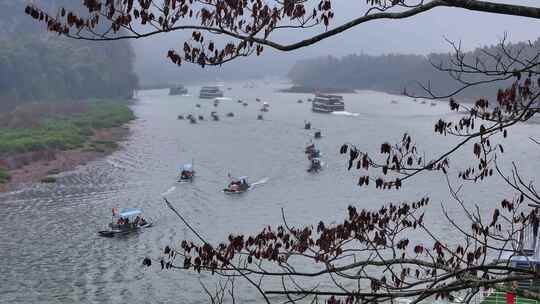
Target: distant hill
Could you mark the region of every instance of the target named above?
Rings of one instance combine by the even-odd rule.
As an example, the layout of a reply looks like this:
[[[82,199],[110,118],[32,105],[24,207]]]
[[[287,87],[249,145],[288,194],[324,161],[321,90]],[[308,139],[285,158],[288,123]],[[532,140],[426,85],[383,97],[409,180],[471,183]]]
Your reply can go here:
[[[47,33],[41,24],[36,22],[24,14],[24,8],[27,1],[20,0],[0,0],[0,69],[0,110],[11,109],[19,103],[49,101],[82,100],[93,97],[108,98],[123,98],[130,97],[137,86],[137,78],[133,70],[134,54],[132,47],[127,41],[111,43],[81,42]],[[40,0],[39,3],[45,7],[50,7],[52,11],[61,4],[69,3],[73,6],[75,1],[45,0]]]
[[[401,54],[391,54],[376,56],[361,54],[354,54],[339,58],[329,56],[298,61],[289,71],[288,76],[296,86],[316,88],[331,88],[345,90],[357,89],[364,90],[374,90],[400,94],[405,90],[411,94],[426,94],[417,83],[429,84],[434,92],[441,94],[449,93],[461,86],[445,72],[438,71],[428,61],[448,63],[449,54],[431,54],[426,56]],[[478,86],[464,91],[459,95],[465,97],[494,96],[501,83]],[[494,66],[495,60],[486,56],[484,50],[496,54],[497,48],[493,46],[475,50],[466,54],[466,58],[472,65],[475,57],[480,57],[486,66]],[[515,50],[525,47],[529,56],[540,52],[540,39],[530,45],[522,43],[508,45],[506,49]],[[472,81],[483,79],[483,75],[468,75],[463,78]]]

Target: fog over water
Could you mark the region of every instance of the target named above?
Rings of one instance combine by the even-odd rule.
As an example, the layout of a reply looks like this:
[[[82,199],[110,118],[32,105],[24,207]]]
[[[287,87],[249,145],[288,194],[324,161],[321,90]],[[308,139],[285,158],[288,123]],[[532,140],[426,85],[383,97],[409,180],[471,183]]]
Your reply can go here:
[[[297,60],[314,57],[331,55],[336,56],[363,53],[374,55],[394,53],[417,54],[425,55],[435,52],[450,52],[451,48],[445,39],[462,42],[463,50],[469,50],[498,43],[507,32],[507,42],[532,41],[538,38],[538,33],[535,29],[540,25],[540,21],[527,18],[472,12],[460,9],[438,8],[409,19],[399,20],[383,20],[366,23],[313,45],[289,52],[279,52],[266,47],[261,57],[240,58],[219,68],[206,67],[205,69],[188,64],[178,68],[166,59],[166,54],[169,49],[180,49],[186,37],[190,37],[191,32],[175,32],[139,40],[133,42],[137,55],[137,70],[143,83],[150,83],[176,79],[186,82],[192,80],[209,80],[235,78],[263,77],[269,75],[286,75],[289,69]],[[331,1],[336,16],[330,27],[339,25],[365,13],[366,9],[365,1]],[[273,34],[272,39],[282,43],[293,42],[324,31],[323,25],[309,30],[294,30],[280,31]],[[527,5],[537,4],[536,0],[509,0],[496,2]],[[229,41],[229,38],[218,36],[207,36],[218,41]]]

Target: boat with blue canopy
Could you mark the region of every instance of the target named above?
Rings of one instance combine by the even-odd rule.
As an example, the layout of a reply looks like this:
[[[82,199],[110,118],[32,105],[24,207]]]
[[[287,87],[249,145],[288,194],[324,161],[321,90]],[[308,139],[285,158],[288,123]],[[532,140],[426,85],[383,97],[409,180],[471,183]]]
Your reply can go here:
[[[124,235],[129,233],[136,232],[142,229],[151,227],[153,223],[146,219],[142,215],[143,211],[139,208],[123,208],[119,210],[116,208],[112,208],[112,214],[111,223],[109,223],[109,230],[98,231],[98,235],[105,237],[112,237],[120,235]]]
[[[193,162],[191,163],[184,164],[180,173],[179,180],[177,181],[182,182],[188,182],[193,180],[195,176],[195,172],[193,168]]]

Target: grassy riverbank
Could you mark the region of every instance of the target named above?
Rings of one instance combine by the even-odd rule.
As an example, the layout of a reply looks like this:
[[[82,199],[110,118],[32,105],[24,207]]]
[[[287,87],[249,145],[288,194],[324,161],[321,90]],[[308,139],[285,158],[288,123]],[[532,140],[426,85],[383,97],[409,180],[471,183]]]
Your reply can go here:
[[[54,174],[73,169],[77,166],[106,155],[118,148],[117,141],[124,139],[129,130],[122,126],[132,120],[134,116],[127,103],[97,100],[80,103],[38,103],[21,106],[9,113],[0,114],[0,192],[12,189],[14,185],[31,182],[44,182],[51,183],[55,181]]]
[[[15,110],[9,118],[10,122],[4,123],[4,127],[0,127],[0,155],[7,155],[44,150],[66,150],[82,148],[97,129],[104,129],[121,126],[134,118],[133,113],[125,103],[115,103],[107,101],[94,101],[87,103],[75,105],[53,105],[48,111],[44,111],[38,114],[31,112],[43,110],[43,105],[36,105],[27,109]],[[16,125],[10,127],[10,123]]]

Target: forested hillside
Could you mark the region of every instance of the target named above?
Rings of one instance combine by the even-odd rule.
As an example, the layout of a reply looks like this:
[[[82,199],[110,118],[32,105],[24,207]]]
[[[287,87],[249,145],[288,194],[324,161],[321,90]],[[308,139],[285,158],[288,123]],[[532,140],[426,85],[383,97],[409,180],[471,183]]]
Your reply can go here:
[[[123,98],[130,97],[137,84],[137,78],[133,71],[134,53],[128,41],[113,43],[101,43],[76,41],[50,34],[45,33],[41,25],[35,22],[24,14],[25,1],[20,0],[0,0],[0,69],[0,110],[10,109],[18,104],[30,102],[80,100],[92,97],[109,98]],[[57,0],[41,0],[45,5],[49,5],[53,10],[56,6],[69,2]]]
[[[437,65],[442,62],[444,67],[449,67],[449,58],[454,54],[431,54],[426,56],[416,55],[391,54],[376,56],[362,54],[358,55],[354,54],[339,58],[330,56],[299,61],[291,68],[288,75],[295,85],[311,88],[357,89],[374,90],[392,93],[401,93],[405,90],[411,94],[421,94],[426,92],[417,84],[430,85],[432,90],[437,93],[443,95],[458,89],[461,85],[446,72],[437,70],[429,61]],[[495,67],[496,59],[489,54],[495,55],[501,52],[500,45],[478,49],[464,54],[464,61],[472,65],[481,64]],[[520,57],[532,58],[540,52],[540,39],[532,43],[521,43],[505,45],[506,50],[515,54],[521,50]],[[466,97],[493,96],[501,83],[477,86],[472,89],[463,91],[460,95]],[[485,79],[485,75],[469,74],[464,74],[462,79],[469,82],[479,81]]]

